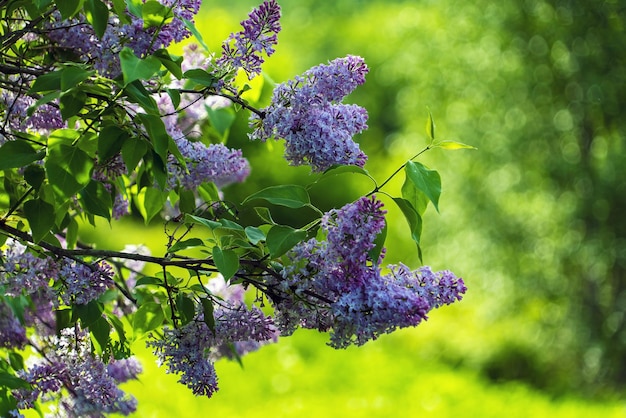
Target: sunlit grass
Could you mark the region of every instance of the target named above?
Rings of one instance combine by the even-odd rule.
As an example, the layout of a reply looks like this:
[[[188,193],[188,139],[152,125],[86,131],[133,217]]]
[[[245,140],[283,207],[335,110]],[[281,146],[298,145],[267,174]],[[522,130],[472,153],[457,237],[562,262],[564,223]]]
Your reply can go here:
[[[164,375],[164,370],[158,368],[148,352],[143,352],[145,371],[140,381],[127,384],[125,388],[136,395],[139,401],[138,417],[200,416],[237,417],[404,417],[412,416],[429,417],[558,417],[568,418],[585,417],[623,417],[626,413],[626,406],[618,403],[595,404],[575,399],[552,400],[547,396],[520,384],[511,383],[499,385],[490,384],[473,372],[466,369],[456,369],[421,354],[419,345],[428,345],[428,341],[417,336],[421,332],[417,329],[382,338],[363,347],[337,351],[324,345],[325,337],[314,332],[299,331],[295,336],[281,339],[278,344],[267,346],[245,357],[243,370],[236,362],[218,361],[217,368],[220,379],[220,390],[210,399],[194,397],[188,389],[176,383],[177,376]]]

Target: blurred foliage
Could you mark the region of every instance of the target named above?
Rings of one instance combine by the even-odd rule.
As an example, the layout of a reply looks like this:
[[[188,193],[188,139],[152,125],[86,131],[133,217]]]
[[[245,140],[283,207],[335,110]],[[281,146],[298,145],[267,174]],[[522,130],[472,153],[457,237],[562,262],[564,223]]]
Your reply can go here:
[[[430,212],[424,233],[425,263],[451,269],[464,277],[471,288],[465,302],[456,308],[462,321],[479,324],[473,327],[457,326],[461,341],[448,355],[449,360],[477,368],[494,380],[521,379],[556,393],[576,388],[592,394],[607,388],[619,388],[626,378],[626,220],[621,215],[626,208],[626,185],[623,181],[626,89],[625,36],[626,9],[621,1],[578,0],[456,1],[281,1],[284,17],[279,49],[264,69],[275,80],[282,81],[320,62],[348,54],[362,55],[371,68],[367,83],[349,98],[369,109],[371,127],[360,139],[364,150],[383,162],[366,166],[380,180],[425,144],[424,124],[429,108],[438,124],[439,137],[475,145],[480,150],[449,153],[430,151],[419,160],[440,170],[444,186],[440,216]],[[243,142],[247,157],[263,159],[267,168],[263,181],[294,176],[293,181],[312,182],[306,169],[288,170],[278,151],[269,156],[259,147],[276,146]],[[207,4],[213,26],[203,33],[226,34],[236,28],[236,21],[221,18],[250,8],[255,2],[239,1],[230,12]],[[417,263],[415,249],[403,238],[405,231],[395,230],[388,239],[390,261],[413,259]],[[354,197],[334,195],[331,181],[312,190],[315,198],[336,206],[356,197],[371,185],[355,183]],[[240,119],[234,131],[236,138],[246,129],[246,119]],[[233,196],[246,194],[253,184],[229,191]],[[285,213],[296,223],[305,223],[304,215]],[[450,345],[442,334],[441,346]]]

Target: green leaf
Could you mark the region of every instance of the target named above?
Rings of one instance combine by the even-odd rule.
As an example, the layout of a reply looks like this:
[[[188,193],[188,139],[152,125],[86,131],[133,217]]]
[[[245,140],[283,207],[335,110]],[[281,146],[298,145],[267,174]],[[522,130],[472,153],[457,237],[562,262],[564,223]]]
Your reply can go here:
[[[280,185],[266,188],[247,197],[242,203],[243,204],[255,199],[259,199],[264,200],[270,203],[291,208],[300,208],[310,204],[310,198],[307,191],[304,187],[297,185]]]
[[[167,7],[163,5],[157,1],[153,0],[148,0],[143,4],[142,9],[142,18],[144,22],[144,28],[153,27],[160,27],[167,22],[172,19],[173,15],[171,7]]]
[[[200,45],[207,51],[209,51],[208,47],[204,41],[200,33],[195,26],[193,22],[184,18],[182,18],[182,20],[187,28],[194,36]]]
[[[162,285],[164,281],[160,278],[149,276],[143,276],[136,281],[135,286],[152,285]]]
[[[72,308],[72,316],[73,322],[80,320],[83,328],[89,327],[91,324],[95,323],[98,319],[102,318],[102,314],[104,310],[103,304],[95,300],[92,300],[86,304],[80,305],[74,305]]]
[[[87,153],[77,147],[58,143],[48,147],[48,158],[45,163],[45,167],[49,181],[57,193],[64,198],[69,199],[77,192],[87,185],[91,179],[91,173],[94,163]]]
[[[194,69],[183,72],[183,78],[187,79],[197,84],[202,86],[209,87],[213,85],[217,81],[217,77],[209,73],[205,70],[198,68]]]
[[[227,249],[223,250],[217,246],[214,246],[212,252],[213,258],[215,265],[220,272],[223,276],[225,280],[229,280],[231,278],[236,274],[240,267],[239,258],[235,252]]]
[[[223,108],[214,109],[210,107],[206,107],[207,112],[210,123],[212,127],[216,130],[220,137],[224,138],[231,126],[235,119],[235,114],[232,108],[229,107]]]
[[[189,214],[185,214],[185,222],[188,223],[199,224],[209,228],[212,230],[224,226],[219,222],[215,221],[204,218]]]
[[[26,381],[11,374],[4,371],[0,371],[0,387],[4,388],[13,389],[31,389],[31,385]]]
[[[46,155],[44,150],[36,151],[29,142],[22,140],[6,141],[0,148],[0,170],[4,170],[12,168],[17,168],[25,166],[35,161],[41,160]]]
[[[32,233],[33,239],[36,243],[42,240],[51,230],[55,223],[55,211],[54,206],[40,199],[33,199],[25,202],[23,207],[25,216],[29,223]]]
[[[182,213],[192,213],[196,207],[195,196],[192,190],[180,190],[179,195],[179,208]]]
[[[421,261],[421,250],[419,245],[420,243],[422,228],[422,219],[410,202],[404,199],[400,198],[393,198],[394,202],[395,202],[402,212],[409,225],[411,236],[414,242],[416,242],[420,259]]]
[[[100,181],[91,180],[89,184],[80,192],[80,203],[87,213],[105,218],[105,219],[110,220],[113,203],[111,194]]]
[[[60,90],[64,92],[74,88],[83,81],[90,77],[94,72],[86,70],[77,66],[68,66],[61,70]]]
[[[140,160],[145,156],[148,151],[148,144],[144,140],[134,137],[127,137],[123,143],[121,149],[122,157],[127,168],[130,174],[137,166]]]
[[[242,226],[235,222],[231,221],[227,219],[220,219],[219,222],[223,228],[238,231],[243,231],[244,229]]]
[[[407,177],[406,177],[403,185],[401,189],[402,196],[405,200],[409,201],[416,210],[418,214],[423,215],[427,207],[429,200],[425,193],[418,189],[416,187],[412,181]]]
[[[183,293],[179,293],[176,298],[176,305],[179,316],[183,325],[187,324],[192,321],[195,317],[195,305],[192,299],[188,297]]]
[[[174,109],[178,109],[179,105],[180,105],[181,97],[180,91],[176,89],[171,89],[167,88],[166,91],[170,98],[172,102]]]
[[[276,224],[271,215],[271,213],[269,209],[265,207],[255,207],[254,209],[258,216],[265,222],[274,225]]]
[[[426,127],[426,132],[428,137],[431,141],[431,142],[435,140],[435,124],[432,115],[429,110],[428,120],[427,118]]]
[[[139,18],[142,18],[142,1],[140,0],[127,0],[125,1],[129,12],[135,16]]]
[[[386,239],[387,233],[387,223],[385,219],[384,226],[380,233],[379,232],[374,241],[375,247],[368,251],[368,255],[370,259],[373,263],[377,264],[380,256],[384,248],[384,244]]]
[[[135,313],[133,320],[133,328],[136,338],[142,335],[157,328],[162,325],[165,318],[165,315],[161,306],[161,305],[155,302],[144,302]]]
[[[165,49],[160,49],[151,54],[160,61],[163,66],[168,69],[168,71],[178,79],[181,79],[183,76],[181,65],[184,58],[177,56],[173,56]],[[178,106],[176,104],[175,108]]]
[[[51,72],[38,76],[35,80],[28,93],[36,93],[54,91],[59,91],[61,88],[61,81],[63,70],[56,70],[58,71]]]
[[[91,335],[91,340],[94,346],[96,354],[101,355],[108,345],[110,340],[110,332],[112,327],[109,323],[104,317],[100,316],[98,319],[89,326],[89,330]]]
[[[167,156],[169,141],[170,138],[166,130],[165,125],[161,117],[154,115],[140,114],[138,115],[146,130],[146,131],[153,145],[154,150],[164,163],[167,161]]]
[[[34,164],[30,164],[32,165],[27,166],[24,172],[24,178],[28,184],[36,190],[40,190],[39,189],[45,178],[45,170],[40,165]]]
[[[159,109],[154,99],[151,95],[142,84],[139,80],[135,80],[124,87],[124,91],[126,95],[131,102],[139,104],[146,112],[150,114],[159,115]]]
[[[322,178],[334,175],[346,173],[352,173],[364,175],[370,178],[369,172],[366,170],[360,167],[352,165],[334,165],[323,172],[320,178]]]
[[[18,353],[14,352],[9,352],[8,356],[11,367],[15,370],[23,370],[24,368],[24,360],[22,356]]]
[[[245,232],[246,236],[250,242],[254,245],[258,244],[258,242],[263,241],[266,239],[264,232],[260,229],[256,227],[250,226],[249,226],[245,228]]]
[[[56,5],[63,19],[68,19],[74,16],[80,9],[83,6],[84,0],[56,0]]]
[[[416,188],[424,193],[433,204],[436,210],[439,211],[438,206],[438,202],[441,192],[441,180],[437,171],[429,169],[419,162],[408,161],[405,167],[406,178],[410,180]]]
[[[98,136],[98,158],[101,163],[108,160],[117,154],[130,136],[128,132],[116,125],[107,125],[102,128]]]
[[[152,56],[149,56],[144,59],[139,58],[134,54],[133,50],[125,46],[119,53],[120,61],[124,83],[124,87],[136,80],[148,80],[160,69],[161,63],[158,59]]]
[[[152,187],[145,187],[137,194],[137,206],[139,211],[147,224],[163,209],[166,200],[169,194]]]
[[[128,16],[126,12],[126,7],[127,9],[126,2],[123,0],[112,0],[113,10],[119,19],[122,24],[127,24],[131,23],[131,21]],[[129,5],[129,9],[130,11],[130,7]]]
[[[208,327],[212,332],[216,332],[215,331],[214,307],[211,299],[207,298],[201,298],[200,300],[202,305],[203,311],[203,315],[204,321]]]
[[[84,6],[85,16],[87,20],[92,26],[96,35],[101,40],[105,32],[108,24],[109,14],[109,9],[102,1],[98,0],[86,0]]]
[[[69,327],[76,322],[75,318],[72,322],[72,309],[68,308],[66,309],[61,309],[55,310],[55,314],[56,322],[55,320],[56,328],[56,333],[58,334],[64,329]]]
[[[433,143],[433,147],[437,147],[439,148],[451,150],[466,149],[477,149],[476,147],[459,142],[445,140],[447,141],[440,141],[434,144]]]
[[[121,343],[124,343],[126,340],[124,325],[118,317],[114,314],[109,313],[107,316],[108,319],[115,329],[116,332],[118,336]]]
[[[288,226],[279,225],[275,225],[267,232],[266,242],[270,252],[271,257],[275,258],[279,257],[285,253],[298,243],[306,239],[307,235],[306,231],[294,229]]]
[[[78,237],[78,224],[75,218],[71,217],[67,226],[66,237],[66,243],[68,249],[73,249],[76,245]]]
[[[169,248],[167,250],[168,253],[174,253],[185,249],[190,248],[201,246],[204,246],[204,241],[198,238],[192,238],[186,240],[180,241],[176,243]]]
[[[70,118],[79,114],[79,113],[84,106],[87,100],[87,97],[85,93],[81,91],[72,91],[61,95],[59,101],[59,106],[62,118],[67,121]]]

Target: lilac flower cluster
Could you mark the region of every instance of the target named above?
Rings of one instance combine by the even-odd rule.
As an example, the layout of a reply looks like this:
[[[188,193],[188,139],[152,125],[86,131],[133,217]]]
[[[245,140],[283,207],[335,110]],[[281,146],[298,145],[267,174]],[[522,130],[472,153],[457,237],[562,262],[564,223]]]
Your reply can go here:
[[[268,57],[275,52],[274,47],[277,43],[277,35],[281,29],[280,22],[280,7],[275,0],[265,1],[250,13],[248,19],[241,22],[243,30],[237,33],[232,33],[222,46],[223,55],[216,61],[217,68],[225,68],[233,72],[240,68],[244,70],[250,80],[261,73],[261,64],[265,61],[262,57],[263,51]]]
[[[243,301],[243,288],[239,285],[225,285],[223,278],[219,277],[220,284],[212,283],[207,288],[217,290],[224,298],[214,310],[215,328],[211,329],[206,325],[202,312],[194,320],[180,328],[166,330],[163,339],[152,338],[147,345],[152,347],[160,363],[167,365],[167,372],[180,375],[179,382],[190,388],[194,394],[210,397],[219,388],[214,365],[215,361],[223,357],[229,358],[238,357],[250,351],[256,350],[260,345],[276,340],[278,333],[271,317],[265,316],[261,310],[256,307],[248,308]]]
[[[274,89],[271,105],[263,109],[264,117],[252,113],[249,125],[255,130],[250,134],[251,139],[267,140],[272,137],[286,140],[285,158],[293,165],[309,164],[314,171],[323,171],[334,165],[354,165],[362,167],[368,158],[351,138],[367,128],[367,111],[360,106],[338,103],[359,85],[364,83],[368,69],[362,58],[353,56],[332,60],[328,65],[321,65],[314,67],[295,79],[279,85]]]
[[[267,279],[268,285],[280,294],[275,299],[277,325],[283,335],[289,335],[299,327],[330,331],[330,345],[336,348],[344,348],[352,344],[360,345],[381,335],[402,327],[415,326],[427,318],[427,314],[430,310],[461,299],[466,290],[463,280],[448,271],[434,273],[427,267],[412,271],[403,265],[390,266],[391,273],[383,275],[379,266],[383,256],[373,261],[370,250],[375,247],[374,240],[384,227],[384,213],[382,203],[373,198],[364,197],[337,210],[332,210],[323,217],[322,227],[327,239],[320,241],[314,239],[298,244],[287,254],[291,262],[284,268],[282,280],[271,277]]]
[[[103,262],[90,266],[67,259],[56,260],[50,257],[37,257],[33,253],[26,251],[26,247],[16,241],[10,240],[4,254],[0,253],[4,263],[3,269],[0,273],[0,285],[3,289],[5,295],[14,297],[29,296],[43,306],[50,305],[54,307],[59,307],[59,297],[66,305],[75,304],[85,304],[98,297],[114,285],[112,268],[108,264]],[[49,286],[52,280],[62,286]]]
[[[128,13],[131,23],[127,24],[122,24],[117,16],[111,15],[105,32],[101,39],[97,37],[93,29],[82,16],[68,20],[62,20],[60,14],[54,14],[53,19],[48,28],[48,38],[60,47],[69,49],[75,52],[82,61],[93,63],[95,69],[102,75],[113,78],[120,74],[119,53],[123,47],[130,47],[138,57],[152,53],[158,49],[167,47],[173,42],[179,42],[191,35],[183,20],[193,21],[194,16],[198,13],[202,0],[159,0],[162,5],[171,8],[173,18],[159,27],[154,26],[144,27],[144,21],[136,16]]]
[[[64,291],[60,293],[61,298],[66,305],[76,304],[81,305],[86,304],[92,300],[96,299],[106,291],[114,286],[113,278],[113,272],[109,264],[102,262],[94,266],[90,266],[74,262],[66,262],[62,264],[59,272],[61,281],[65,287]]]
[[[136,364],[136,360],[117,360],[107,366],[100,357],[91,354],[88,333],[66,329],[57,337],[52,338],[48,341],[49,345],[45,358],[20,373],[20,377],[31,385],[31,389],[14,389],[13,394],[18,401],[18,409],[31,408],[38,399],[57,399],[64,416],[72,417],[93,416],[99,417],[106,413],[117,413],[128,415],[136,410],[136,400],[118,388],[117,384],[129,378],[135,378],[140,369]],[[127,370],[121,371],[126,366]]]
[[[0,91],[0,114],[2,118],[0,125],[7,125],[11,130],[19,131],[30,130],[39,133],[44,133],[67,126],[62,119],[59,109],[51,104],[44,104],[40,106],[29,116],[28,109],[35,103],[35,99],[27,96],[17,95],[7,90]]]
[[[249,162],[242,156],[241,150],[229,148],[221,144],[212,144],[208,146],[201,142],[192,142],[183,137],[174,139],[186,163],[186,168],[181,166],[174,156],[170,155],[167,163],[168,171],[170,175],[169,182],[170,187],[180,186],[189,190],[196,190],[203,182],[213,182],[219,189],[232,183],[245,181],[250,172]]]

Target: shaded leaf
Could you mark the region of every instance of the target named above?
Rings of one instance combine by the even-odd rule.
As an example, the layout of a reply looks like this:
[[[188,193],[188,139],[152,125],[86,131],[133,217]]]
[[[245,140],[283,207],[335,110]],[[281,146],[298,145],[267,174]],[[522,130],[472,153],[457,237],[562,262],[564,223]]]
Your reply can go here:
[[[275,258],[279,257],[295,246],[298,243],[306,239],[307,235],[306,231],[294,229],[288,226],[279,225],[275,225],[267,232],[266,242],[270,252],[271,257]]]
[[[34,199],[25,202],[23,207],[25,216],[29,223],[32,233],[33,241],[38,242],[46,236],[52,229],[55,223],[55,211],[52,205],[40,199]]]
[[[261,199],[273,204],[293,208],[300,208],[310,204],[310,198],[308,192],[304,187],[297,185],[280,185],[266,188],[247,197],[242,203],[243,204],[256,199]]]
[[[132,49],[124,47],[119,54],[122,73],[125,86],[136,80],[148,80],[160,69],[161,63],[158,59],[152,56],[149,56],[143,59],[136,56]]]
[[[44,150],[36,151],[29,142],[22,140],[6,141],[0,148],[0,170],[23,167],[35,161],[41,160],[46,155]]]
[[[212,255],[215,265],[222,275],[226,281],[231,278],[238,272],[240,265],[239,258],[235,252],[231,250],[226,249],[222,249],[217,246],[213,247]]]

